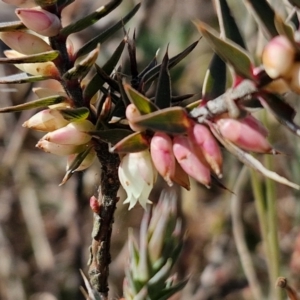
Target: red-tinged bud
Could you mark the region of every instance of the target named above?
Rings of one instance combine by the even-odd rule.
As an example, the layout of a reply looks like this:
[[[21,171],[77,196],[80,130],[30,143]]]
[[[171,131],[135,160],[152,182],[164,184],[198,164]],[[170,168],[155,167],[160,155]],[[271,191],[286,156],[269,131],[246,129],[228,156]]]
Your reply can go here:
[[[175,173],[175,158],[173,153],[173,149],[172,140],[167,134],[158,132],[152,137],[150,145],[150,151],[153,163],[158,172],[164,179],[168,183],[169,187],[173,185],[171,178]]]
[[[56,15],[49,12],[38,7],[28,9],[30,8],[19,8],[15,11],[17,15],[22,22],[27,28],[36,32],[44,36],[51,37],[56,36],[59,32],[61,28],[61,24],[60,20]]]
[[[52,49],[50,45],[46,43],[43,39],[35,35],[22,31],[16,31],[12,32],[4,32],[0,33],[0,37],[4,43],[12,49],[20,53],[28,55],[32,54],[36,54],[44,52],[51,51]]]
[[[173,150],[175,157],[185,172],[196,180],[201,183],[207,187],[210,187],[210,183],[211,179],[210,174],[210,169],[200,160],[198,156],[195,152],[191,143],[188,137],[184,136],[176,136],[173,140]]]
[[[64,156],[69,155],[74,153],[78,153],[82,152],[86,149],[87,145],[62,145],[49,142],[45,140],[40,140],[36,145],[36,147],[46,152],[51,153],[57,155]]]
[[[247,116],[241,120],[242,122],[243,123],[248,125],[248,126],[262,134],[265,138],[266,137],[269,135],[268,129],[258,120],[251,115],[249,115]]]
[[[8,4],[20,7],[32,7],[36,6],[36,4],[34,0],[1,0],[4,2]]]
[[[82,171],[90,167],[93,163],[95,159],[96,155],[96,153],[94,149],[91,149],[89,153],[87,155],[83,160],[77,169],[73,170],[76,171]],[[67,164],[66,169],[67,170],[68,170],[76,158],[78,154],[72,154],[68,156]]]
[[[100,211],[100,207],[98,199],[94,196],[93,195],[90,199],[90,206],[93,212],[97,213],[97,215]]]
[[[221,172],[222,162],[222,154],[218,144],[216,140],[210,131],[206,126],[199,124],[195,124],[195,125],[192,130],[191,135],[191,139],[193,142],[194,146],[196,146],[201,152],[213,171],[215,172],[217,176],[221,177],[222,176]]]
[[[36,75],[49,76],[55,78],[59,76],[59,73],[56,67],[53,62],[45,62],[41,63],[31,63],[15,64],[16,67],[24,72],[25,72],[32,75]],[[23,57],[24,55],[14,50],[7,50],[3,52],[5,54],[7,58],[16,58]]]
[[[137,108],[136,108],[134,104],[129,104],[126,109],[126,117],[132,130],[135,131],[142,131],[145,129],[141,126],[135,125],[135,124],[134,120],[141,115]]]
[[[50,141],[48,142],[64,145],[80,145],[88,143],[91,140],[92,136],[86,132],[93,130],[95,127],[91,122],[87,120],[83,120],[83,121],[72,122],[70,123],[66,126],[58,129],[54,131],[50,132],[43,137],[43,140]]]
[[[69,122],[65,119],[63,117],[59,110],[53,109],[47,109],[39,112],[33,116],[21,126],[40,131],[48,132],[56,130],[67,125]]]
[[[294,62],[296,52],[294,47],[287,37],[283,36],[276,36],[267,44],[263,51],[262,58],[262,62],[267,73],[271,78],[276,78],[281,77],[288,78],[290,75],[291,69]]]
[[[264,134],[255,126],[247,124],[247,121],[231,119],[221,119],[217,121],[218,128],[223,137],[236,145],[241,148],[245,150],[262,153],[269,153],[272,149]]]

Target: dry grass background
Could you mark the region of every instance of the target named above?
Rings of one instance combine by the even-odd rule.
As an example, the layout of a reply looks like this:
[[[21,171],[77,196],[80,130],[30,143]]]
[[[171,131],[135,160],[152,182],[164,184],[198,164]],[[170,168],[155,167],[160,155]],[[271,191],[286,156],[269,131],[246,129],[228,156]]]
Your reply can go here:
[[[97,163],[85,172],[76,174],[65,186],[58,187],[65,170],[65,158],[43,153],[34,147],[41,134],[20,127],[34,112],[0,115],[0,300],[24,300],[84,299],[78,287],[82,284],[79,268],[86,272],[92,224],[92,212],[89,206],[89,198],[96,191],[99,180],[99,167]],[[219,188],[206,189],[192,181],[192,190],[188,192],[177,188],[181,213],[186,231],[186,242],[177,270],[180,278],[190,276],[190,282],[181,294],[177,295],[176,299],[214,300],[221,299],[252,299],[237,253],[233,238],[230,206],[232,194]],[[160,46],[162,55],[169,42],[170,55],[175,55],[200,37],[190,20],[197,18],[212,24],[216,23],[211,1],[179,0],[150,1],[144,1],[141,11],[126,28],[137,29],[138,56],[141,66],[145,66]],[[300,248],[299,227],[300,217],[299,194],[285,187],[277,185],[277,203],[280,241],[283,264],[283,275],[288,276],[295,285],[299,285],[300,259]],[[122,297],[122,283],[127,256],[126,240],[128,227],[133,227],[137,233],[143,210],[138,206],[129,212],[120,200],[116,213],[113,234],[111,274],[110,281],[111,299]],[[200,93],[204,74],[212,54],[205,41],[201,40],[198,47],[171,73],[175,93]],[[265,260],[260,238],[259,229],[249,177],[242,188],[241,201],[241,215],[245,226],[247,241],[253,257],[259,279],[264,287],[268,286]],[[300,148],[299,140],[280,126],[270,118],[271,141],[281,150],[288,154],[275,157],[274,169],[296,182],[300,182],[300,172],[299,168]],[[1,87],[1,107],[34,99],[30,84]],[[95,26],[73,38],[74,47],[78,47],[113,20],[121,18],[132,6],[133,1],[125,1],[112,15]],[[104,1],[77,0],[64,15],[64,23],[78,19],[83,15],[102,5]],[[231,190],[239,176],[241,165],[231,156],[225,153],[224,183]],[[255,33],[252,20],[243,15],[244,11],[239,6],[237,17],[244,29],[250,47]],[[120,40],[121,32],[101,47],[99,63],[104,62]],[[0,2],[0,21],[16,20],[11,7]],[[150,198],[155,202],[165,185],[160,179]],[[15,72],[14,67],[1,66],[1,76]],[[297,97],[291,97],[290,102],[297,105]],[[125,54],[123,61],[125,67],[128,62]],[[124,200],[124,193],[120,190],[120,197]]]

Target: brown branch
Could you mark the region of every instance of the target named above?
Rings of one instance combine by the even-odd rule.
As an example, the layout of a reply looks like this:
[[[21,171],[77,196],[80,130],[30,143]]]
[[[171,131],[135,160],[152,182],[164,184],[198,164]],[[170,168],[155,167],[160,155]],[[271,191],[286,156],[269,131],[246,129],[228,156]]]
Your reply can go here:
[[[112,226],[114,221],[114,213],[118,199],[117,194],[120,184],[118,176],[118,167],[120,162],[118,154],[113,154],[108,151],[108,145],[101,141],[94,146],[99,160],[101,164],[101,180],[98,197],[99,207],[98,212],[94,214],[94,223],[92,235],[91,256],[90,260],[89,275],[92,287],[100,293],[106,298],[109,290],[108,285],[109,265],[111,261],[110,250],[110,243],[112,230]]]

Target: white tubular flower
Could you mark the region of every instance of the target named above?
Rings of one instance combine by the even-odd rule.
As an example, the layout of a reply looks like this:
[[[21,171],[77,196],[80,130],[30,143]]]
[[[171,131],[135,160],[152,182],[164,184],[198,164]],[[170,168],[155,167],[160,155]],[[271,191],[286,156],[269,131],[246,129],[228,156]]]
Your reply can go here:
[[[129,210],[134,207],[138,201],[145,210],[146,208],[146,204],[151,202],[148,198],[151,191],[156,180],[157,176],[157,172],[152,162],[150,154],[148,150],[145,150],[140,152],[134,153],[130,153],[125,155],[122,160],[119,167],[119,177],[121,184],[125,190],[127,194],[127,198],[124,202],[124,204],[129,203]]]

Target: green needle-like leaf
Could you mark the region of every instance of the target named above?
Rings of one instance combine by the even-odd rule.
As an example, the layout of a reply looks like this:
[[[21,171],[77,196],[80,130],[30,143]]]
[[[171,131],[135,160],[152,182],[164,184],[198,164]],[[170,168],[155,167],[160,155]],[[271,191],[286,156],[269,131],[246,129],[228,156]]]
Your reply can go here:
[[[160,131],[165,132],[171,134],[185,134],[190,126],[190,121],[185,110],[180,107],[171,107],[173,108],[168,108],[144,115],[136,118],[135,124],[155,131]]]
[[[81,108],[73,108],[61,109],[60,111],[64,118],[65,119],[71,122],[72,121],[77,121],[84,120],[88,118],[90,112],[88,108],[84,107],[79,107]]]
[[[208,69],[206,73],[203,85],[202,94],[202,99],[205,101],[211,100],[219,96],[225,92],[226,82],[226,65],[224,61],[215,53],[212,59]]]
[[[54,96],[43,98],[29,102],[23,103],[18,105],[6,107],[4,108],[0,108],[0,113],[16,112],[20,111],[27,110],[35,108],[47,107],[50,105],[58,104],[64,102],[64,101],[66,98],[65,97],[54,95],[56,96]]]
[[[156,106],[156,105],[143,95],[138,92],[129,85],[125,83],[124,88],[125,90],[129,99],[136,107],[142,115],[148,114],[152,112],[157,111],[158,109]]]
[[[268,39],[277,36],[278,34],[277,30],[274,23],[275,16],[275,12],[274,11],[268,2],[269,1],[263,0],[244,0],[245,3],[247,7],[249,7],[253,14],[256,20],[262,27],[266,36]]]
[[[123,52],[126,43],[124,38],[107,62],[103,65],[102,70],[108,75],[110,75],[116,66]],[[85,100],[89,100],[96,94],[99,89],[99,86],[102,86],[105,82],[99,75],[97,72],[89,82],[84,90],[83,96]]]
[[[123,27],[136,13],[140,7],[141,4],[139,3],[121,20],[109,28],[105,31],[95,37],[80,48],[76,55],[77,58],[84,55],[89,53],[90,52],[96,47],[98,43],[102,44],[105,41],[112,35],[117,31]]]
[[[38,63],[51,61],[58,57],[59,53],[59,51],[55,51],[53,50],[47,52],[29,55],[25,55],[20,57],[12,58],[0,58],[0,64],[14,64],[33,63]]]
[[[219,4],[219,8],[220,8],[218,12],[219,22],[221,30],[225,35],[226,37],[242,47],[242,48],[246,49],[244,40],[243,40],[242,36],[228,5],[227,1],[225,0],[218,0]]]
[[[200,31],[210,44],[213,49],[223,60],[231,65],[234,69],[237,74],[244,78],[255,80],[251,72],[252,67],[252,63],[250,58],[244,49],[243,49],[238,45],[226,39],[226,40],[221,39],[218,35],[219,35],[216,31],[207,25],[202,22],[198,21],[196,25]]]
[[[65,36],[67,36],[71,34],[82,30],[92,25],[107,15],[117,7],[121,4],[122,0],[113,0],[115,1],[111,1],[107,4],[97,9],[96,11],[85,17],[76,22],[69,25],[63,28],[60,33]]]
[[[38,75],[36,76],[28,76],[27,73],[19,73],[21,74],[17,74],[1,77],[0,78],[0,84],[15,84],[28,83],[41,81],[49,79],[51,79],[51,77]]]
[[[20,21],[14,21],[10,22],[1,22],[0,25],[0,32],[8,32],[12,31],[23,30],[27,29],[25,25]]]
[[[170,76],[168,68],[169,62],[168,53],[166,52],[162,62],[158,80],[158,83],[155,98],[155,102],[157,106],[161,109],[165,108],[170,107],[171,103],[171,83]]]
[[[199,41],[197,41],[193,43],[188,47],[180,53],[173,57],[169,59],[169,69],[173,68],[175,66],[181,61],[197,46],[198,42]],[[144,75],[141,80],[142,83],[146,83],[153,80],[158,76],[161,66],[161,64],[158,64],[147,72]]]

